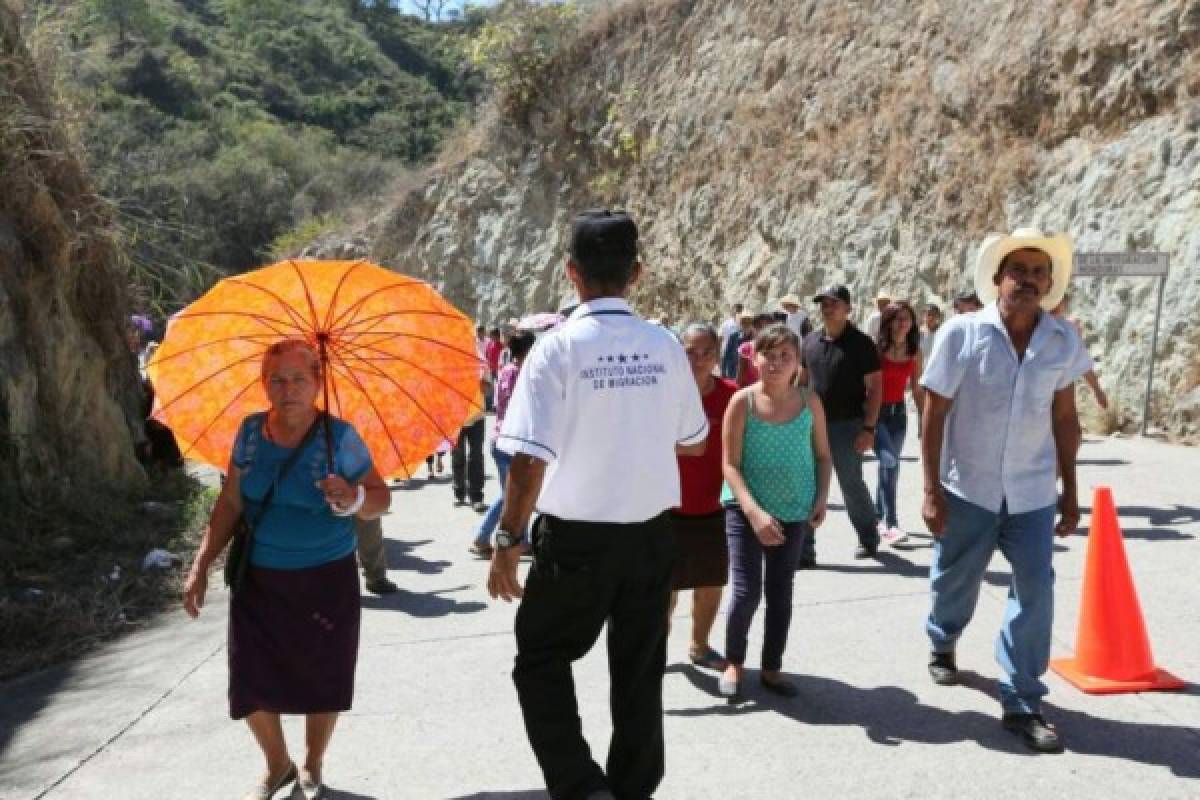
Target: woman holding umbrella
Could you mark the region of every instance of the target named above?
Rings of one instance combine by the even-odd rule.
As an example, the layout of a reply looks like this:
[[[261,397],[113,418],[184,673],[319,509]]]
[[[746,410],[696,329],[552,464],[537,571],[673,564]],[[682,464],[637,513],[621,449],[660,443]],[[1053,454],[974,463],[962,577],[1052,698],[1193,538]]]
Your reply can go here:
[[[268,798],[295,781],[307,799],[323,794],[322,761],[339,713],[351,707],[359,634],[360,604],[355,557],[354,517],[377,518],[390,507],[390,494],[358,432],[348,423],[319,411],[315,402],[323,383],[322,362],[316,349],[302,339],[284,339],[268,347],[261,363],[261,379],[270,409],[243,418],[234,443],[225,482],[184,588],[183,602],[187,613],[196,618],[205,600],[208,570],[229,542],[241,514],[254,523],[247,578],[232,594],[229,625],[230,715],[246,720],[266,760],[267,772],[246,797],[253,800]],[[289,756],[280,721],[281,712],[306,715],[306,756],[299,771]]]

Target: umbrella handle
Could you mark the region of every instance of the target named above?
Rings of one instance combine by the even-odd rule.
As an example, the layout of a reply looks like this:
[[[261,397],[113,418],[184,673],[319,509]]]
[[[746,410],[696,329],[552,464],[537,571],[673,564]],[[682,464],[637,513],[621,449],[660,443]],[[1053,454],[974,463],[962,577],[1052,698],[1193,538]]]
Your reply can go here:
[[[330,419],[329,390],[329,361],[326,343],[329,335],[325,333],[318,333],[317,335],[323,387],[323,402],[324,408],[322,421],[326,446],[327,466],[327,475],[334,475],[334,459],[333,440]]]

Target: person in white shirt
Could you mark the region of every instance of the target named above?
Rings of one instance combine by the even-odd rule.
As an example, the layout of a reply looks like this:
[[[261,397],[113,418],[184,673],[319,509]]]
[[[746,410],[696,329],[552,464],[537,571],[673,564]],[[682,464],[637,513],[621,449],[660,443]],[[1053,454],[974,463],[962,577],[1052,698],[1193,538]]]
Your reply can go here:
[[[593,211],[580,214],[573,223],[566,273],[582,300],[562,326],[544,335],[529,354],[517,382],[495,446],[513,454],[487,583],[491,597],[521,598],[515,625],[517,653],[513,675],[529,739],[552,798],[601,797],[650,798],[661,780],[664,768],[662,684],[675,543],[668,512],[682,501],[676,455],[703,455],[709,424],[684,349],[668,330],[637,318],[623,297],[640,275],[636,224],[625,212]],[[571,665],[590,650],[607,622],[613,732],[604,771],[595,763],[580,728]],[[533,563],[523,590],[516,579],[522,534],[535,507],[540,516],[534,526]]]
[[[1047,238],[1035,229],[1018,229],[1008,236],[993,233],[984,242],[977,259],[975,287],[986,304],[980,312],[955,316],[940,329],[921,383],[926,389],[922,453],[925,481],[924,519],[936,542],[930,572],[932,604],[926,627],[933,648],[928,672],[938,685],[956,684],[955,644],[973,615],[982,580],[994,550],[1000,549],[1012,567],[1012,585],[995,655],[1005,674],[999,684],[1004,727],[1020,736],[1030,748],[1048,753],[1062,749],[1058,732],[1042,717],[1040,705],[1047,689],[1040,679],[1048,666],[1053,618],[1053,538],[1074,532],[1079,520],[1075,460],[1081,437],[1073,385],[1092,365],[1075,329],[1048,313],[1063,298],[1071,272],[1072,242],[1066,234]],[[1056,498],[1056,463],[1062,466],[1062,494]]]
[[[892,301],[891,296],[881,291],[875,298],[876,310],[869,315],[866,321],[865,328],[868,335],[872,340],[877,340],[879,335],[881,325],[882,315],[884,311]]]
[[[943,314],[939,306],[932,304],[926,306],[923,313],[924,323],[920,330],[919,339],[923,362],[927,362],[932,352],[934,339],[944,320]]]
[[[793,294],[787,294],[778,302],[786,315],[785,325],[796,333],[801,342],[812,330],[812,325],[808,315],[802,308],[799,298]]]
[[[722,359],[727,349],[727,345],[731,337],[739,334],[741,326],[739,320],[744,308],[741,303],[734,303],[731,308],[731,315],[721,323],[718,329],[719,340],[718,345],[718,354]],[[733,377],[724,373],[724,359],[720,364],[723,377]],[[733,368],[736,369],[736,361],[733,361]]]

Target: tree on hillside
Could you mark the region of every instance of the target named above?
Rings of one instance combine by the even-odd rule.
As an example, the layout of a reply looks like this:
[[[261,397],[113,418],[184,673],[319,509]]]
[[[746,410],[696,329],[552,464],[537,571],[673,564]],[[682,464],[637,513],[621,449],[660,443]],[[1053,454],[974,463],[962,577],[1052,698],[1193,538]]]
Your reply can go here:
[[[451,15],[458,17],[462,15],[461,3],[457,3],[453,0],[411,0],[413,6],[423,17],[427,22],[438,22],[448,19]]]
[[[117,35],[118,46],[124,48],[131,33],[136,33],[151,39],[162,30],[162,22],[154,11],[149,0],[86,0],[85,10],[104,26],[114,30]]]

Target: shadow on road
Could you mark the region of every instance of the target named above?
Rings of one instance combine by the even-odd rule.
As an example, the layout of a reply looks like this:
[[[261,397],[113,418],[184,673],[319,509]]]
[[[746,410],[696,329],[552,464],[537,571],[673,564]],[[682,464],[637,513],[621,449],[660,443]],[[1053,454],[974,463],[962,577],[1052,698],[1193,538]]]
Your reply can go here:
[[[450,800],[546,800],[549,796],[545,790],[518,790],[512,791],[481,792],[450,798]]]
[[[451,614],[475,613],[483,610],[487,607],[485,603],[477,601],[461,601],[441,595],[475,588],[467,585],[422,593],[414,592],[401,588],[394,593],[382,596],[364,595],[362,599],[363,608],[405,612],[414,617],[428,618],[445,616]]]
[[[780,699],[760,689],[753,671],[745,682],[746,700],[735,704],[724,702],[707,707],[665,710],[667,716],[687,717],[775,712],[804,725],[860,726],[871,743],[893,748],[907,741],[938,745],[972,740],[984,748],[1017,755],[1037,756],[999,724],[999,705],[995,715],[974,711],[950,711],[920,703],[912,692],[895,686],[859,687],[821,676],[791,675],[801,694],[795,699]],[[1196,756],[1200,733],[1186,727],[1111,720],[1045,703],[1046,718],[1057,725],[1070,752],[1164,766],[1180,777],[1200,778],[1200,760]],[[716,676],[687,666],[667,670],[683,674],[698,690],[715,695]],[[994,683],[971,671],[960,670],[964,688],[994,696]]]
[[[819,570],[827,572],[836,572],[861,575],[883,574],[927,580],[929,575],[929,567],[925,564],[917,564],[892,552],[880,550],[874,559],[866,559],[854,564],[821,564]],[[1011,581],[1010,573],[988,570],[984,576],[985,582],[994,587],[1007,588]],[[904,549],[920,549],[920,545]]]
[[[421,574],[440,574],[448,567],[452,565],[452,561],[444,560],[430,561],[413,554],[416,549],[431,544],[433,540],[405,541],[392,539],[384,537],[384,543],[386,559],[389,570],[408,572],[415,572]]]
[[[5,759],[12,739],[24,724],[35,717],[47,706],[57,693],[74,674],[74,664],[63,664],[0,684],[0,734],[0,759]]]
[[[546,800],[550,795],[546,794],[545,789],[523,789],[516,792],[477,792],[473,794],[463,794],[449,800]]]
[[[337,789],[327,786],[321,796],[327,800],[377,800],[374,796],[364,795]],[[287,796],[287,800],[295,800],[302,797],[302,795],[297,788],[292,794]]]
[[[1165,526],[1187,525],[1200,522],[1200,508],[1176,504],[1168,507],[1155,507],[1119,505],[1117,511],[1124,538],[1152,541],[1174,541],[1194,539],[1196,535]],[[1129,527],[1125,521],[1133,518],[1144,518],[1150,527]],[[1091,515],[1092,510],[1091,506],[1080,506],[1081,514]],[[1088,530],[1082,528],[1074,535],[1087,536]]]

